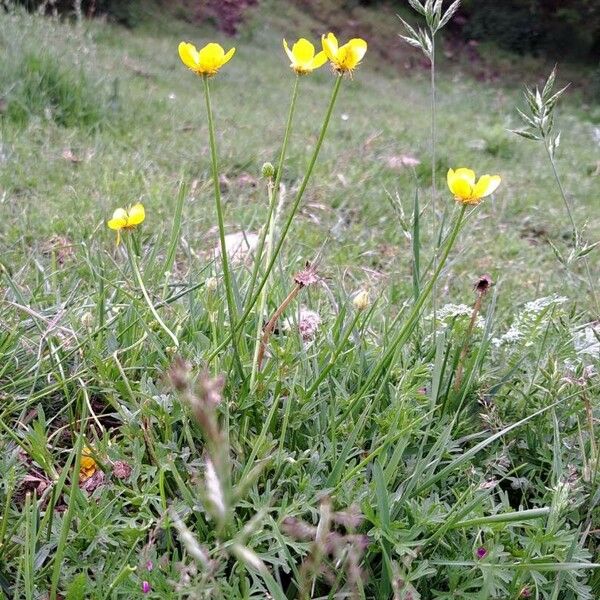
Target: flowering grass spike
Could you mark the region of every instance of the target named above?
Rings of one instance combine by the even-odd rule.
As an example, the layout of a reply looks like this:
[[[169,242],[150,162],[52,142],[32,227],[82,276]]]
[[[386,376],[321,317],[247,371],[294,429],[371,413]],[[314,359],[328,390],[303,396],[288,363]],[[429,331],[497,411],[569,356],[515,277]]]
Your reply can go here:
[[[494,192],[500,184],[501,180],[500,176],[486,174],[482,176],[476,182],[476,176],[473,170],[466,168],[459,168],[455,170],[449,169],[447,176],[447,181],[449,189],[453,193],[456,200],[464,204],[478,204],[483,198],[488,196]]]
[[[209,43],[199,50],[193,44],[186,42],[181,42],[178,48],[180,57],[185,66],[198,75],[203,76],[214,76],[219,70],[224,65],[231,59],[235,52],[235,48],[232,48],[226,53],[221,45],[216,43]]]
[[[367,42],[360,38],[353,38],[345,44],[341,46],[338,45],[338,41],[335,35],[330,32],[327,36],[323,35],[322,40],[323,50],[330,61],[335,71],[339,73],[350,73],[359,65],[367,50]]]
[[[121,230],[129,230],[133,229],[144,221],[145,217],[145,210],[143,204],[137,203],[127,209],[121,208],[116,209],[107,224],[110,229],[117,231],[117,244],[120,244],[120,234]]]
[[[309,41],[304,38],[300,38],[295,44],[294,42],[291,51],[285,39],[283,41],[283,47],[291,62],[290,67],[299,75],[305,75],[322,66],[327,62],[327,56],[325,52],[321,51],[316,54],[314,45]]]

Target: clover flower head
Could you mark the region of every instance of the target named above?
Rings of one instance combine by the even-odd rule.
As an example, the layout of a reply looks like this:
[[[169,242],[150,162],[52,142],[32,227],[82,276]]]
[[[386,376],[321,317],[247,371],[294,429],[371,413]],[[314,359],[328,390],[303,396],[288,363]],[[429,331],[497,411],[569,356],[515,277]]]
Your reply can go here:
[[[178,49],[180,58],[184,65],[198,75],[210,77],[216,75],[220,68],[228,62],[233,56],[236,48],[232,48],[226,53],[221,45],[213,42],[207,44],[199,50],[191,43],[182,41],[179,45]]]

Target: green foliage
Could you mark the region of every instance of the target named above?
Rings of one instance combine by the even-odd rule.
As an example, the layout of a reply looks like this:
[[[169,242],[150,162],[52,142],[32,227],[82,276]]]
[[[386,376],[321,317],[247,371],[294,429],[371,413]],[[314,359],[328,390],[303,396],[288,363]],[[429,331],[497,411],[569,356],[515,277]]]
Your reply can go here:
[[[599,404],[597,330],[580,263],[559,266],[547,244],[533,244],[519,230],[524,217],[546,228],[545,238],[570,237],[554,183],[530,143],[506,145],[501,123],[518,127],[512,112],[520,91],[507,83],[491,89],[457,71],[439,75],[438,195],[447,217],[438,258],[442,266],[435,318],[423,294],[430,289],[435,232],[428,203],[431,172],[427,83],[417,74],[405,79],[369,54],[352,79],[344,80],[319,159],[268,285],[266,312],[271,315],[294,288],[293,276],[318,254],[319,284],[303,289],[280,320],[255,386],[250,386],[254,340],[264,321],[253,311],[238,332],[239,365],[227,340],[231,327],[219,261],[205,118],[199,81],[179,64],[176,49],[179,39],[212,38],[215,32],[188,30],[150,34],[92,22],[77,27],[22,14],[0,22],[0,40],[30,39],[57,58],[43,68],[73,74],[80,47],[89,49],[86,77],[91,82],[109,72],[121,81],[119,99],[136,114],[127,128],[58,126],[55,120],[2,121],[0,204],[4,211],[0,230],[0,597],[137,598],[147,581],[149,598],[295,598],[303,588],[313,597],[491,599],[595,600],[600,591],[597,426]],[[269,214],[270,169],[260,178],[263,163],[277,164],[293,78],[287,66],[273,12],[265,11],[252,39],[211,83],[226,231],[260,232]],[[284,184],[278,224],[285,222],[314,147],[333,83],[326,69],[300,81],[297,112],[281,177]],[[566,91],[554,119],[565,134],[556,161],[569,165],[565,179],[579,221],[596,209],[597,176],[583,170],[596,148],[590,122]],[[469,214],[452,247],[446,245],[458,211],[444,186],[445,168],[462,166],[503,175],[502,189]],[[118,248],[104,222],[116,207],[141,200],[146,204],[146,221]],[[251,260],[231,261],[233,300],[242,311],[256,291]],[[486,271],[498,282],[485,297],[472,328],[473,280]],[[99,466],[94,484],[79,482],[77,468],[86,445]],[[321,321],[312,339],[303,339],[298,326],[301,306],[315,310]],[[534,126],[555,92],[526,95]],[[351,295],[357,289],[369,289],[372,304],[356,312]],[[455,371],[467,341],[462,385],[455,387]],[[295,11],[278,15],[289,24],[305,16]],[[600,224],[590,219],[587,234],[595,240]],[[598,251],[591,250],[590,269],[598,269]],[[179,339],[178,361],[167,329]]]
[[[93,127],[99,125],[104,118],[105,108],[102,103],[101,92],[97,85],[92,84],[81,69],[74,69],[63,65],[60,61],[45,50],[35,53],[27,53],[19,57],[17,64],[5,65],[0,74],[0,84],[6,92],[6,118],[22,126],[26,125],[30,118],[35,116],[54,121],[58,125],[66,127]]]
[[[595,59],[600,47],[600,6],[596,0],[569,0],[565,1],[529,0],[505,0],[501,2],[494,0],[462,0],[463,13],[467,18],[464,33],[466,37],[479,40],[493,40],[501,46],[514,52],[543,54],[558,58],[570,57],[574,59]]]

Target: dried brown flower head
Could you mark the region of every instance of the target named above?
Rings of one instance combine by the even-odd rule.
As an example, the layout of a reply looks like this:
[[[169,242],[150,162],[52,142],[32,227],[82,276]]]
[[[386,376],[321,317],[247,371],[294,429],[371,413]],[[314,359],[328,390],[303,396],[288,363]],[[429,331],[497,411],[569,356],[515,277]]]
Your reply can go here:
[[[298,285],[302,287],[306,287],[314,284],[319,281],[319,277],[317,276],[316,269],[311,263],[307,262],[304,269],[296,274],[294,277],[294,282]]]
[[[489,275],[485,274],[480,276],[476,282],[474,286],[474,291],[479,295],[483,295],[487,293],[493,284],[492,278]]]

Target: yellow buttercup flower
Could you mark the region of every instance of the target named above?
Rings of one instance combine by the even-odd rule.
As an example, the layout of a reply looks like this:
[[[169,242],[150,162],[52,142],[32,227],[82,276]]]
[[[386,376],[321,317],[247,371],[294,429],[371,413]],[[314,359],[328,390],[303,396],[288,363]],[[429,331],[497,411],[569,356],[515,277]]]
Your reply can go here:
[[[478,204],[482,198],[490,195],[497,189],[501,182],[500,176],[486,174],[482,176],[476,182],[476,176],[473,170],[466,168],[459,168],[455,170],[449,169],[447,176],[447,181],[449,189],[454,195],[456,200],[464,204]]]
[[[145,210],[143,204],[137,203],[127,209],[121,208],[116,209],[107,224],[110,229],[117,231],[117,244],[120,244],[120,234],[121,230],[129,230],[133,229],[144,221],[145,217]]]
[[[97,471],[97,466],[95,461],[90,454],[90,450],[86,448],[83,450],[80,462],[80,466],[79,479],[81,482],[85,481],[91,477]]]
[[[216,74],[222,66],[226,64],[231,59],[235,52],[235,48],[232,48],[226,53],[221,45],[216,43],[209,43],[199,50],[193,44],[185,42],[181,42],[178,47],[179,55],[183,63],[191,70],[197,74],[203,76],[212,76]]]
[[[326,36],[322,36],[322,43],[323,49],[334,69],[340,73],[346,72],[350,73],[359,65],[367,50],[367,43],[364,39],[356,38],[352,39],[341,47],[338,45],[338,41],[336,37],[332,32]]]
[[[290,67],[299,75],[304,75],[310,73],[314,70],[321,67],[327,60],[327,56],[323,50],[315,55],[315,47],[311,42],[301,37],[297,42],[293,44],[291,51],[285,39],[283,41],[283,47],[291,62]]]

